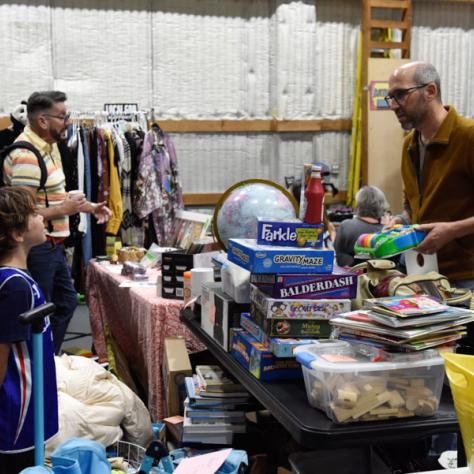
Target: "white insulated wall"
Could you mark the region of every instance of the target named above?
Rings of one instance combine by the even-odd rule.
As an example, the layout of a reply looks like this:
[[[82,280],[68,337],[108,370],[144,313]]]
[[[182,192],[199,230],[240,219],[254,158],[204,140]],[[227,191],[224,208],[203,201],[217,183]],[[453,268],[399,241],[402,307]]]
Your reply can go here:
[[[284,178],[291,176],[300,177],[303,163],[322,161],[340,172],[332,181],[343,190],[347,183],[347,159],[350,149],[350,133],[325,132],[316,134],[295,135],[291,134],[274,135],[264,134],[172,134],[172,138],[179,155],[180,175],[188,193],[211,192],[220,192],[240,180],[254,178],[270,179],[284,185]]]
[[[3,46],[0,52],[0,108],[7,112],[34,90],[56,88],[68,93],[70,109],[85,111],[100,110],[105,102],[137,102],[142,109],[154,108],[157,117],[175,119],[302,119],[351,117],[357,22],[330,21],[329,2],[321,2],[323,21],[318,21],[318,10],[313,1],[253,0],[151,0],[66,1],[6,2],[0,4],[0,36]],[[299,175],[302,162],[323,161],[341,172],[334,178],[341,189],[346,186],[349,134],[344,133],[300,134],[174,134],[174,138],[185,192],[220,192],[238,180],[255,177],[271,179],[283,183],[285,176]],[[348,7],[343,1],[333,11]]]
[[[56,88],[68,93],[70,109],[85,111],[100,110],[105,102],[137,102],[142,109],[154,108],[157,117],[177,119],[302,119],[351,118],[357,43],[360,19],[359,0],[78,0],[18,0],[0,3],[0,110],[7,112],[34,90]],[[342,189],[346,188],[350,141],[349,132],[307,134],[173,134],[185,192],[219,192],[240,179],[255,177],[272,179],[282,183],[284,176],[299,175],[301,164],[310,161],[322,161],[339,170],[334,183]],[[474,116],[470,80],[473,75],[471,53],[474,36],[473,6],[423,0],[415,0],[412,40],[412,58],[434,61],[441,73],[444,99],[466,115]]]
[[[413,29],[411,54],[413,59],[425,60],[433,63],[437,68],[440,74],[442,95],[443,102],[454,105],[460,114],[474,118],[474,98],[472,94],[474,71],[474,62],[472,57],[474,49],[474,6],[468,4],[439,2],[434,1],[417,1],[413,20],[415,25]]]

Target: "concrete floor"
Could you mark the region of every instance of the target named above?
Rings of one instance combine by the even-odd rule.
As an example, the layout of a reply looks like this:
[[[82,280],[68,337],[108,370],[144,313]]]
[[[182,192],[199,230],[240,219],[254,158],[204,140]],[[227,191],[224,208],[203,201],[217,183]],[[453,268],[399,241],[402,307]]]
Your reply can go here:
[[[78,348],[90,350],[92,345],[92,341],[89,317],[89,313],[87,305],[78,305],[69,325],[65,340],[62,346],[62,350],[65,350],[69,348]]]

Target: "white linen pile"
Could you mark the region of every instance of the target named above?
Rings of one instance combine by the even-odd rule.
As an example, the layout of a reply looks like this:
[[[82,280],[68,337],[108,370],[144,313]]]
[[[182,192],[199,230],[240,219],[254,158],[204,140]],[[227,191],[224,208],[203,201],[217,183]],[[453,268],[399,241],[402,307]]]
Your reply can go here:
[[[59,413],[59,434],[46,445],[48,455],[60,444],[71,437],[80,437],[97,441],[106,447],[122,439],[146,447],[152,439],[152,431],[150,415],[146,407],[136,394],[112,374],[95,362],[84,357],[63,355],[55,358],[58,389]]]

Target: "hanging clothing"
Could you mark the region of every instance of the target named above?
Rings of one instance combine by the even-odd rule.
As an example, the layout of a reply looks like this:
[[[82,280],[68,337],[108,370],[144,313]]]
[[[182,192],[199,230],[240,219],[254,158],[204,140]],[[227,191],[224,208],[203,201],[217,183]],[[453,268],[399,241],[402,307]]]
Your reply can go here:
[[[133,202],[136,195],[136,184],[138,173],[138,169],[139,161],[143,145],[145,134],[140,128],[136,128],[129,131],[125,132],[124,136],[127,142],[130,155],[130,170],[128,174],[130,199],[130,208],[124,209],[124,213],[123,226],[127,234],[128,244],[139,247],[147,247],[145,240],[145,222],[139,219],[134,210]]]
[[[120,188],[120,182],[118,168],[115,162],[115,154],[114,147],[111,135],[108,130],[104,130],[104,134],[106,139],[108,155],[108,163],[110,174],[110,191],[108,199],[108,206],[112,212],[112,217],[108,222],[106,226],[106,232],[112,234],[116,235],[119,231],[123,215],[123,210],[121,193]]]
[[[89,135],[84,127],[81,127],[80,138],[82,140],[84,159],[84,192],[88,201],[92,201],[91,196],[91,183],[90,160],[90,156],[89,152],[90,148],[88,139]],[[91,215],[85,213],[86,229],[82,238],[82,253],[84,266],[87,267],[88,262],[92,257],[92,247],[91,224]]]
[[[170,137],[162,132],[158,127],[154,127],[146,134],[142,154],[140,158],[136,188],[135,212],[141,219],[151,214],[156,235],[157,243],[162,246],[169,246],[172,238],[173,224],[177,210],[183,208],[182,189],[178,177],[178,173],[176,153]]]
[[[58,147],[61,157],[66,183],[66,191],[77,190],[78,188],[78,178],[77,155],[77,144],[75,148],[69,147],[66,142],[62,141],[58,143]],[[74,214],[69,216],[70,237],[66,240],[72,241],[77,237],[78,233],[79,220],[80,220],[79,214]],[[72,246],[73,244],[70,245],[66,244],[66,246]]]
[[[124,244],[133,245],[132,228],[134,224],[133,220],[133,216],[131,194],[131,175],[132,167],[130,146],[125,137],[118,136],[118,140],[122,140],[123,153],[123,157],[121,171],[121,186],[122,194],[123,214],[121,234],[122,242]]]
[[[12,123],[11,127],[4,129],[0,131],[0,150],[9,145],[13,143],[18,136],[23,132],[25,126],[11,115],[10,114],[10,119]]]

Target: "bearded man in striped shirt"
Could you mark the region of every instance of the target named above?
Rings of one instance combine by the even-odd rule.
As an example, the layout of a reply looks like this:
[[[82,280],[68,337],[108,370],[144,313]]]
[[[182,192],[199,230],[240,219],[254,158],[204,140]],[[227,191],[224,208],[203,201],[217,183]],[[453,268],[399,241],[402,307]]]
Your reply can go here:
[[[55,352],[59,354],[68,326],[77,304],[77,296],[72,281],[65,254],[64,241],[69,234],[69,216],[81,212],[93,214],[100,223],[105,223],[112,215],[105,202],[93,203],[86,200],[83,194],[69,196],[65,189],[65,177],[57,143],[66,138],[67,128],[70,123],[66,104],[67,96],[62,92],[58,91],[34,92],[29,98],[27,104],[28,124],[21,135],[15,141],[26,141],[33,145],[41,154],[47,171],[47,177],[44,188],[40,188],[41,178],[41,169],[36,154],[26,148],[16,148],[4,160],[4,178],[5,184],[14,186],[18,185],[27,186],[34,192],[38,211],[44,218],[46,229],[46,242],[33,248],[28,256],[28,269],[41,288],[47,301],[55,303],[57,309],[51,320]]]

